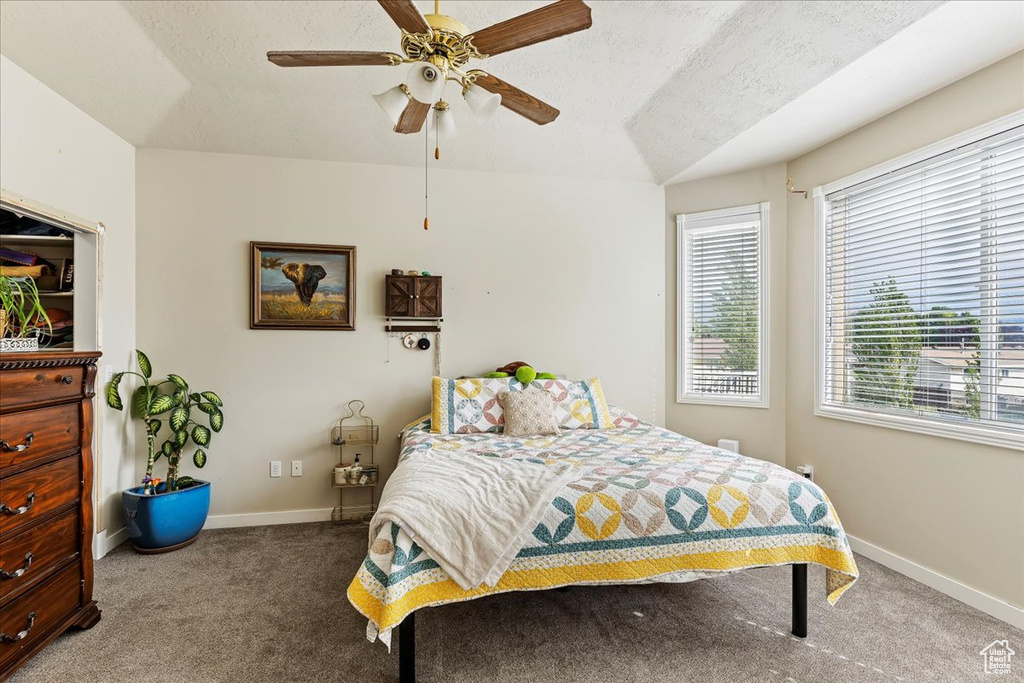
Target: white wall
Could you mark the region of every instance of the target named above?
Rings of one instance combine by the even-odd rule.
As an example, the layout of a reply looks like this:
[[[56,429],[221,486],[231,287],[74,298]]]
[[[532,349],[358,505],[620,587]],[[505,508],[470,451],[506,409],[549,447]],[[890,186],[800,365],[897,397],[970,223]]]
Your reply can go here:
[[[608,399],[656,422],[664,421],[664,192],[655,185],[504,174],[434,171],[431,176],[431,230],[423,231],[423,169],[141,149],[137,159],[138,223],[138,338],[160,374],[178,372],[195,386],[217,390],[225,401],[226,427],[215,437],[203,476],[214,482],[212,515],[329,508],[337,502],[327,479],[338,454],[328,445],[328,431],[350,399],[361,398],[381,428],[379,455],[386,474],[392,470],[398,451],[397,432],[404,424],[428,412],[432,353],[402,349],[399,338],[388,340],[383,329],[384,275],[393,268],[429,270],[444,277],[443,375],[480,374],[512,360],[526,360],[540,369],[576,377],[601,376]],[[249,330],[249,240],[355,245],[357,249],[357,331]],[[270,479],[268,461],[285,460],[285,477]],[[288,460],[303,459],[304,477],[288,477]]]
[[[103,259],[102,337],[104,358],[100,362],[122,367],[130,360],[135,341],[135,149],[6,58],[0,57],[0,184],[5,189],[106,226]],[[96,407],[97,453],[97,533],[101,553],[105,548],[105,534],[114,534],[123,527],[118,492],[134,482],[134,434],[126,428],[125,417],[107,410],[98,400]],[[97,384],[102,385],[102,364]]]
[[[739,439],[741,453],[780,464],[786,463],[786,272],[787,206],[785,184],[786,164],[780,163],[762,168],[677,184],[666,187],[666,317],[666,419],[668,428],[713,445],[721,438]],[[765,408],[735,407],[676,403],[677,351],[677,264],[676,215],[761,203],[769,202],[769,243],[768,266],[769,318],[767,327],[769,338],[769,406]]]

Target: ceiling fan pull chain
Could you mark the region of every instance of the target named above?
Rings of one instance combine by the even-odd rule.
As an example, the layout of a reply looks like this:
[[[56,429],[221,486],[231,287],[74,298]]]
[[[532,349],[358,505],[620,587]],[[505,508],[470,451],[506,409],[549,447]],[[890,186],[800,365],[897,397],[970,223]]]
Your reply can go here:
[[[424,125],[425,145],[425,179],[424,183],[425,191],[425,214],[423,227],[425,231],[429,229],[429,157],[428,153],[429,143],[429,127]]]

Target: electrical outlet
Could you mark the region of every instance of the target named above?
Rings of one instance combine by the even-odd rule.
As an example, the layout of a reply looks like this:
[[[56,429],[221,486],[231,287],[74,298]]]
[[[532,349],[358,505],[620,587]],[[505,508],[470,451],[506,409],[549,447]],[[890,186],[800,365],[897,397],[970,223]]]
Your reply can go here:
[[[806,478],[812,481],[814,480],[814,469],[813,465],[801,465],[796,467],[796,472],[800,474]]]
[[[291,463],[291,477],[302,477],[302,460],[292,460]]]
[[[282,465],[281,461],[270,461],[270,477],[277,478],[282,476]]]

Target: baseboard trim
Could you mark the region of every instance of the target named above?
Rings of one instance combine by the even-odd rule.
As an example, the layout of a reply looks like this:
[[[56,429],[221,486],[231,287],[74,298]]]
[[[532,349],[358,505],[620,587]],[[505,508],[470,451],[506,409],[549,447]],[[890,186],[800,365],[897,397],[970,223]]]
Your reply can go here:
[[[99,559],[103,557],[119,545],[125,542],[129,539],[128,531],[127,527],[124,527],[112,534],[106,531],[95,535],[93,541],[93,549],[94,559]]]
[[[253,513],[213,515],[208,518],[204,528],[211,529],[287,524],[331,521],[332,508],[321,508],[319,509],[295,510],[259,513]]]
[[[1024,610],[936,572],[854,536],[847,535],[852,549],[856,552],[897,572],[1020,629],[1024,629]]]

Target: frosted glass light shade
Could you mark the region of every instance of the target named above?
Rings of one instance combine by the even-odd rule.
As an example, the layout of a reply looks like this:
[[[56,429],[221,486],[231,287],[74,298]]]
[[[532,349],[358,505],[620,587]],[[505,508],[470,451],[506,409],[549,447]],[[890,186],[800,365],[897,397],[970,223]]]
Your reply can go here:
[[[393,125],[397,125],[400,118],[409,101],[409,97],[400,85],[373,96],[374,100],[386,114]]]
[[[472,85],[464,92],[463,97],[479,121],[484,121],[490,119],[501,104],[501,95],[490,92],[479,86]]]
[[[445,82],[444,76],[439,68],[427,63],[417,63],[411,67],[407,81],[407,85],[412,97],[422,103],[431,104],[440,98]]]
[[[450,109],[436,110],[438,109],[432,109],[428,117],[428,130],[434,132],[436,127],[436,133],[439,139],[444,140],[449,140],[457,136],[458,130],[454,120],[454,117]]]

